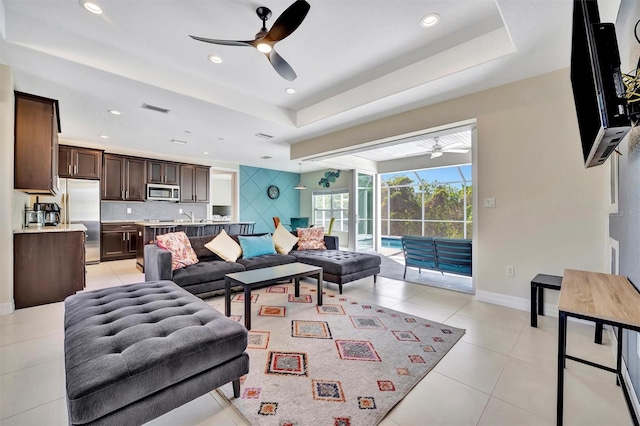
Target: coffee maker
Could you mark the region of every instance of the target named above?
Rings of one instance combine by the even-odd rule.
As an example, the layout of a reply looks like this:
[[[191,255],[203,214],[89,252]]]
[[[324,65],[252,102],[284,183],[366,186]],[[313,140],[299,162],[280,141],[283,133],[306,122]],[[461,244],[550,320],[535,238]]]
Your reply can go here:
[[[43,207],[44,213],[44,226],[57,226],[60,222],[60,206],[56,203],[43,203],[44,209]]]

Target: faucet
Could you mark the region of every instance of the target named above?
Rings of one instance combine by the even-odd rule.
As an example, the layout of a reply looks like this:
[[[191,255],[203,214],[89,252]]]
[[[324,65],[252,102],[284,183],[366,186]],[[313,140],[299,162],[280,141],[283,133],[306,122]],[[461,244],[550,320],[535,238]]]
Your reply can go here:
[[[191,221],[191,223],[194,223],[195,221],[195,217],[193,212],[192,211],[188,213],[184,212],[181,214],[188,216]]]

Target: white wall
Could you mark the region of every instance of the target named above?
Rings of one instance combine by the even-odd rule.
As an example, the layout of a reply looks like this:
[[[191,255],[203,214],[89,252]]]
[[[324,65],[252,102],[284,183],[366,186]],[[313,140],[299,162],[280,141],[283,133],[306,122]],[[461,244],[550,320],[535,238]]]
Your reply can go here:
[[[231,173],[220,173],[212,172],[211,177],[211,205],[232,205],[233,186],[232,177],[233,177]]]
[[[0,315],[13,312],[13,229],[19,229],[22,225],[25,205],[29,203],[27,195],[13,189],[14,175],[14,93],[12,71],[9,66],[0,63],[0,150],[2,154],[0,158]]]
[[[330,188],[321,187],[318,183],[326,171],[334,171],[337,169],[328,169],[314,172],[303,173],[301,177],[301,181],[308,189],[300,191],[300,217],[310,217],[310,224],[314,224],[313,208],[312,199],[313,191],[332,189],[341,189],[350,190],[353,173],[351,170],[341,170],[339,178],[331,184]],[[348,247],[348,232],[342,232],[333,230],[332,235],[338,236],[341,247]]]
[[[471,119],[477,119],[476,163],[477,179],[474,183],[479,203],[475,224],[474,249],[477,256],[473,267],[478,295],[519,298],[518,303],[529,299],[530,281],[538,272],[561,275],[565,268],[606,271],[605,257],[607,216],[606,211],[606,167],[584,169],[568,68],[550,73],[371,122],[292,145],[291,158],[296,159],[373,141]],[[482,199],[496,198],[496,208],[482,208]],[[515,277],[505,277],[505,265],[515,266]],[[551,303],[557,295],[550,292],[548,299]]]

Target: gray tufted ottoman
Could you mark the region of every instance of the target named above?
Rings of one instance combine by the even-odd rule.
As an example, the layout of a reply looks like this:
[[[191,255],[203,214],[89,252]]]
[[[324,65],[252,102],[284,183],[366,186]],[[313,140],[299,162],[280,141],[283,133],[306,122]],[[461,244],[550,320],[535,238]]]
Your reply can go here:
[[[375,284],[377,275],[380,271],[381,259],[379,255],[359,252],[351,252],[339,250],[293,250],[289,254],[295,257],[298,261],[323,268],[323,280],[338,284],[339,288],[339,293],[342,294],[342,285],[346,283],[373,275]]]
[[[65,301],[65,361],[69,422],[73,425],[115,424],[128,425],[142,424],[233,380],[234,396],[239,397],[240,377],[249,372],[249,358],[245,351],[247,344],[247,330],[171,281],[154,281],[87,292],[68,297]]]

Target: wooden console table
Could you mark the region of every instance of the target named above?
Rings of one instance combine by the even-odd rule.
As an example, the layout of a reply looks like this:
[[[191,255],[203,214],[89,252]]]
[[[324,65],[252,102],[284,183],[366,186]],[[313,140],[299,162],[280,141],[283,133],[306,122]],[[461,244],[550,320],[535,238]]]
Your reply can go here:
[[[561,426],[563,422],[563,397],[564,371],[566,359],[575,361],[611,372],[616,374],[618,383],[622,388],[626,402],[629,408],[634,425],[639,426],[639,421],[635,414],[631,399],[622,374],[622,349],[623,329],[627,329],[640,332],[640,293],[624,276],[565,269],[563,277],[558,307],[559,313],[558,352],[557,407],[557,425]],[[617,359],[616,368],[612,368],[598,364],[566,354],[566,333],[568,316],[591,321],[598,321],[618,328],[617,345]]]

